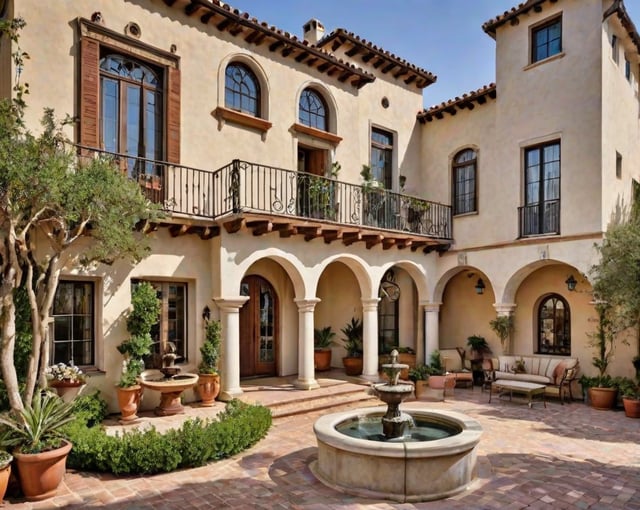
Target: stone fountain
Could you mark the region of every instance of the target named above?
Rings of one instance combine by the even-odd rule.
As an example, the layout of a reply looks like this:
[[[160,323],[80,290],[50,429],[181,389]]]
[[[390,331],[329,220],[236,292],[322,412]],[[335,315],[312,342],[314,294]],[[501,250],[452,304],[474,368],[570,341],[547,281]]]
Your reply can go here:
[[[413,392],[413,385],[398,382],[400,371],[408,366],[397,362],[397,350],[391,354],[391,363],[382,366],[390,381],[372,385],[370,392],[379,397],[387,406],[341,412],[324,416],[316,421],[314,428],[318,444],[318,459],[311,464],[312,473],[323,483],[337,490],[357,496],[406,502],[425,501],[449,497],[468,488],[477,475],[476,452],[482,431],[480,424],[466,415],[450,411],[426,409],[423,405],[404,406],[401,411],[400,404]]]
[[[158,376],[154,374],[143,374],[140,384],[144,387],[160,392],[160,403],[154,410],[155,414],[161,416],[166,416],[184,413],[184,408],[181,402],[181,397],[183,391],[196,385],[198,380],[198,375],[189,373],[180,374],[181,368],[174,365],[177,356],[175,344],[169,342],[162,356],[162,368],[158,369],[162,376]]]

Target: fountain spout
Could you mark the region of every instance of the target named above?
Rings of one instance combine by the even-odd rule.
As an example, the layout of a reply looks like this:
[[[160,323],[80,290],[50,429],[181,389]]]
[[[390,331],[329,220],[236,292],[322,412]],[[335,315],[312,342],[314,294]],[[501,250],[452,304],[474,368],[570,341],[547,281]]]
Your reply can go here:
[[[164,374],[165,378],[170,378],[176,375],[181,371],[180,367],[174,366],[175,361],[178,356],[176,353],[176,345],[172,342],[168,342],[164,352],[162,356],[162,368],[159,370]]]

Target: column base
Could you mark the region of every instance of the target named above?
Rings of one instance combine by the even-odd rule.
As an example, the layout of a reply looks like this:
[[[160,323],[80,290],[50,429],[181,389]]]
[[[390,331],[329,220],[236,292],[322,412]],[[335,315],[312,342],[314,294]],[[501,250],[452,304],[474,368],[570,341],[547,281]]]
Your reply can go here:
[[[241,388],[233,388],[235,389],[221,390],[219,395],[217,398],[221,401],[227,402],[236,398],[243,394],[243,392]]]
[[[320,386],[318,382],[314,379],[299,379],[301,378],[294,380],[294,387],[301,389],[308,390],[320,388]]]

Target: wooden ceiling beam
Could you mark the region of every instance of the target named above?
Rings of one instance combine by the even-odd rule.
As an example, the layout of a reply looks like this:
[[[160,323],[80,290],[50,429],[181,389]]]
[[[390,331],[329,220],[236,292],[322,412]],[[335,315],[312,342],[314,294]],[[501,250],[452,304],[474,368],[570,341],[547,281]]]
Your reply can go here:
[[[202,228],[201,228],[199,232],[199,237],[203,240],[208,240],[214,237],[216,237],[220,235],[220,230],[219,226],[207,226]]]
[[[297,229],[298,233],[303,234],[305,241],[310,241],[317,238],[321,236],[321,228],[318,226],[298,226]]]
[[[367,235],[362,235],[362,240],[365,241],[366,247],[368,249],[370,249],[379,244],[383,242],[384,236],[380,234],[365,234]]]
[[[192,15],[203,6],[199,3],[193,2],[186,5],[184,10],[188,17]]]
[[[207,24],[214,16],[215,18],[215,13],[211,11],[208,12],[202,15],[200,19],[203,24]]]
[[[281,40],[277,40],[275,41],[269,45],[269,50],[272,52],[276,51],[276,50],[282,46],[284,46],[284,42]]]
[[[388,73],[390,71],[398,65],[394,62],[392,62],[382,68],[381,72],[384,74]]]
[[[329,244],[334,241],[342,238],[342,231],[338,230],[333,230],[323,229],[322,234],[325,244]]]
[[[257,220],[251,221],[246,222],[247,228],[252,229],[252,234],[255,236],[260,236],[271,232],[273,228],[272,222],[268,220]]]
[[[184,235],[188,233],[190,229],[190,225],[183,224],[181,225],[170,225],[169,230],[171,237],[178,237]]]
[[[358,46],[353,46],[352,48],[348,50],[345,54],[350,57],[352,57],[358,54],[361,50],[362,49]]]
[[[230,234],[237,233],[242,227],[244,223],[244,218],[235,218],[235,219],[225,222],[224,225],[225,230]]]
[[[303,62],[309,55],[309,53],[304,51],[293,58],[298,62]]]
[[[359,232],[344,232],[342,237],[343,243],[347,246],[351,245],[352,244],[361,240],[361,233]]]
[[[395,246],[397,241],[396,239],[387,237],[382,240],[383,250],[387,250]]]

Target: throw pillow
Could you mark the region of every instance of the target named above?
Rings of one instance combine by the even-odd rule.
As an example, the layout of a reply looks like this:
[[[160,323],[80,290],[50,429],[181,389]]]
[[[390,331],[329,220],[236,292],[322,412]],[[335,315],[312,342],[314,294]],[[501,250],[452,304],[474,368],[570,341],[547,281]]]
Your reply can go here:
[[[526,373],[526,369],[525,362],[522,358],[520,360],[516,360],[513,367],[513,372],[517,374]]]
[[[556,385],[560,384],[564,371],[566,367],[566,362],[562,361],[558,363],[554,369],[553,374],[553,383]]]

